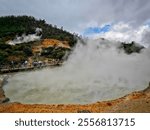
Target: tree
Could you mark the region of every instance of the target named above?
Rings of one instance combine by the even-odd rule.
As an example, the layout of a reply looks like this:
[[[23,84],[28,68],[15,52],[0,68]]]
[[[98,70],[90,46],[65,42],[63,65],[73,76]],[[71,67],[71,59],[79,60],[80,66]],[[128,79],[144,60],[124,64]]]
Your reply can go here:
[[[23,50],[24,54],[28,57],[33,55],[32,50],[31,48],[27,47],[26,46]]]

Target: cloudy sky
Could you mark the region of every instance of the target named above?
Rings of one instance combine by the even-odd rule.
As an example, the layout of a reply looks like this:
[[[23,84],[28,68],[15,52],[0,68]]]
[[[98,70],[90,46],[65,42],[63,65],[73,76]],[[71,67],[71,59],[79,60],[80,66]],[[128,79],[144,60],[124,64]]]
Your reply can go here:
[[[149,44],[150,26],[150,0],[0,0],[0,16],[9,15],[31,15],[37,18],[45,19],[49,23],[55,24],[59,27],[63,26],[67,30],[71,32],[76,32],[82,35],[92,37],[104,37],[110,39],[115,39],[119,40],[130,41],[134,40],[138,42],[143,42],[143,44]]]

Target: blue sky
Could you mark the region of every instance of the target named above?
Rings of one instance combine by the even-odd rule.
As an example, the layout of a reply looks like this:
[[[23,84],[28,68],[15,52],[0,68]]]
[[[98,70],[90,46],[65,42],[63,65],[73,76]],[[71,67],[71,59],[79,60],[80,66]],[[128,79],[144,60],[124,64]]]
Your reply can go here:
[[[150,20],[149,20],[145,22],[144,25],[148,25],[150,28]]]
[[[98,34],[105,33],[109,31],[110,31],[111,27],[111,25],[107,24],[101,27],[89,27],[84,30],[83,35],[86,36],[93,35],[94,34]]]

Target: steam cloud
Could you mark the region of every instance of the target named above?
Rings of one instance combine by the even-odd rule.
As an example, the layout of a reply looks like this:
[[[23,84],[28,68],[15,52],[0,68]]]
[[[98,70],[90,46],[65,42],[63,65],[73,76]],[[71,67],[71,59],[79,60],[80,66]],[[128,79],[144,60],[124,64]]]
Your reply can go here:
[[[119,42],[112,42],[105,40],[98,39],[100,40],[87,40],[86,44],[78,43],[75,49],[67,61],[66,61],[62,67],[48,68],[39,71],[19,73],[14,75],[8,79],[8,83],[4,87],[6,96],[10,97],[11,101],[16,101],[24,103],[49,103],[53,104],[62,103],[78,103],[82,104],[111,99],[117,98],[129,93],[137,90],[141,90],[145,88],[150,80],[150,68],[149,70],[150,62],[150,48],[143,49],[143,50],[140,54],[136,53],[129,55],[125,54],[123,50],[118,49]]]
[[[36,41],[40,40],[41,36],[39,36],[40,32],[42,32],[42,29],[40,28],[36,28],[35,33],[36,34],[29,34],[27,35],[23,34],[22,36],[18,36],[13,40],[9,41],[8,44],[13,45],[24,43],[27,43],[32,41]]]

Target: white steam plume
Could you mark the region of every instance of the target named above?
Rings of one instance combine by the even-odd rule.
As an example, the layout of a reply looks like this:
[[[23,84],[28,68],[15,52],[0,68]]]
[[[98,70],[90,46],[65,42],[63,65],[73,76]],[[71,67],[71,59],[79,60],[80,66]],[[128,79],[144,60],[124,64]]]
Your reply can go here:
[[[15,39],[8,42],[8,44],[13,45],[24,43],[27,43],[33,41],[37,41],[41,39],[41,34],[39,37],[40,32],[42,32],[42,29],[40,28],[36,28],[35,33],[36,34],[27,34],[29,35],[22,34],[22,36],[16,36],[16,38]]]
[[[149,70],[150,62],[150,48],[143,49],[140,54],[136,53],[129,55],[125,54],[124,51],[118,49],[119,42],[112,42],[105,40],[90,40],[85,44],[78,43],[75,49],[67,61],[61,67],[49,68],[37,71],[20,73],[14,75],[8,79],[8,83],[4,87],[7,98],[8,96],[12,101],[16,101],[24,103],[49,103],[53,104],[58,103],[79,103],[81,104],[117,98],[134,91],[139,90],[146,88],[150,79],[150,68]]]

